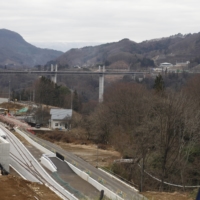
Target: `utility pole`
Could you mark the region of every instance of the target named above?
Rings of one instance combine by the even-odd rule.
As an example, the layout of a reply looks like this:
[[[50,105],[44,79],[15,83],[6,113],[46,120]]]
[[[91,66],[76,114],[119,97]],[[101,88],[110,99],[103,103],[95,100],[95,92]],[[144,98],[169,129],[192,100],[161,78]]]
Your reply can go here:
[[[97,153],[96,151],[97,155],[97,161],[96,168],[98,168],[98,143],[97,145]]]
[[[9,102],[10,100],[10,79],[9,81]]]
[[[35,102],[35,88],[33,91],[33,102]]]
[[[73,108],[73,91],[74,90],[70,89],[71,93],[71,111]]]

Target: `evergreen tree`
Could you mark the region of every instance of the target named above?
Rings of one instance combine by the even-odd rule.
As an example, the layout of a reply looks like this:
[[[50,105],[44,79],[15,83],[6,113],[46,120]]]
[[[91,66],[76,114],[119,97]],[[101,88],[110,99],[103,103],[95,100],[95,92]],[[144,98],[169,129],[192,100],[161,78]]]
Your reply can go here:
[[[164,82],[163,78],[161,74],[157,75],[159,76],[156,76],[155,82],[153,88],[155,89],[156,93],[163,93],[165,88],[164,83]]]
[[[66,100],[70,98],[70,91],[67,87],[60,85],[58,85],[54,83],[49,79],[45,77],[41,77],[37,84],[35,86],[36,95],[35,99],[37,103],[41,103],[43,104],[50,105],[60,107],[68,107],[70,106],[66,104],[70,100]]]
[[[76,90],[75,90],[73,94],[73,104],[72,102],[73,108],[71,108],[75,111],[79,112],[81,109],[81,102],[78,94]]]

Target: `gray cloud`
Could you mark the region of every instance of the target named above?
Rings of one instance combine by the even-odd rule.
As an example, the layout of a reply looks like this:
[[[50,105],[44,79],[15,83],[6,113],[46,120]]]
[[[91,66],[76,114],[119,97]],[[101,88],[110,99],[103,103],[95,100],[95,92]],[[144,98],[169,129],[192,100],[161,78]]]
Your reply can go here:
[[[140,42],[140,41],[172,35],[180,32],[184,34],[189,33],[199,32],[200,15],[199,10],[200,2],[196,0],[167,0],[112,0],[28,0],[12,0],[6,1],[0,0],[1,5],[0,10],[0,20],[1,28],[4,28],[15,31],[22,35],[28,42],[56,42],[60,41],[65,42],[106,42],[117,41],[124,38],[128,38],[134,41]]]

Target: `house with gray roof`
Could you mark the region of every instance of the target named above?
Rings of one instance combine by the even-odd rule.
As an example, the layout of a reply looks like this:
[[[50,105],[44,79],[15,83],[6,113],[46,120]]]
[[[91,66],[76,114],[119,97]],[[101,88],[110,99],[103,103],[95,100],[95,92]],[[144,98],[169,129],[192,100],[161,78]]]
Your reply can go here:
[[[72,117],[72,109],[51,109],[50,112],[51,118],[50,123],[50,127],[53,129],[59,129],[63,130],[64,129],[69,129],[70,127],[70,126],[69,122]]]

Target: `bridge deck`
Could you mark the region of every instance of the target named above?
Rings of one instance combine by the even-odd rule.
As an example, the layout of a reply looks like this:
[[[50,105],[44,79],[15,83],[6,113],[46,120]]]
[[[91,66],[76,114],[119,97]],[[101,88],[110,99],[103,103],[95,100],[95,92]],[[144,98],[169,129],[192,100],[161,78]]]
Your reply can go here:
[[[1,71],[0,70],[0,74],[35,74],[52,75],[92,75],[90,74],[97,75],[117,75],[140,74],[148,74],[151,72],[149,71],[107,71],[103,72],[95,71],[16,71],[18,70],[11,71],[5,70]]]

